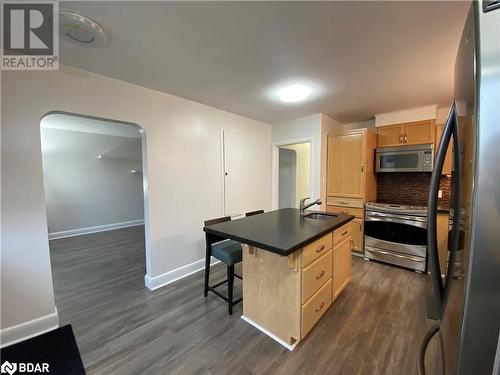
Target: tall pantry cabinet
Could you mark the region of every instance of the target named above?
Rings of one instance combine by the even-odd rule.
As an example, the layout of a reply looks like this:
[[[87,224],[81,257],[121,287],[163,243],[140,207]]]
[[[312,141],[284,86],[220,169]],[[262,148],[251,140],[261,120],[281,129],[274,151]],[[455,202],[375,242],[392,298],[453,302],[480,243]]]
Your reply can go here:
[[[376,199],[376,177],[374,171],[374,164],[375,150],[377,143],[377,135],[372,129],[360,129],[327,136],[328,137],[327,184],[327,212],[345,212],[355,216],[352,225],[353,251],[357,253],[363,253],[364,243],[363,244],[364,232],[363,224],[364,220],[364,203]]]

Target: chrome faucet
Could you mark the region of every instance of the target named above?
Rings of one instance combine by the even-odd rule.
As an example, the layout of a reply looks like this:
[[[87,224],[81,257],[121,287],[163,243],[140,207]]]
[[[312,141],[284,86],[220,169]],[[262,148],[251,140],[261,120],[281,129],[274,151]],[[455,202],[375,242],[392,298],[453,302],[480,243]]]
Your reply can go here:
[[[303,215],[305,214],[305,210],[314,205],[321,205],[322,203],[321,199],[317,199],[317,200],[308,204],[304,204],[307,199],[311,199],[308,197],[306,198],[300,199],[300,214]]]

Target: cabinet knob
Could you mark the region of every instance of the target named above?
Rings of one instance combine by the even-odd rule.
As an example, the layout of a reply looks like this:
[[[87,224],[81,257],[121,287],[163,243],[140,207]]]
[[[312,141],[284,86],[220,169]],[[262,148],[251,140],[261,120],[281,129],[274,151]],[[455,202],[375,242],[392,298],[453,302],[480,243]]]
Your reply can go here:
[[[399,141],[401,143],[403,143],[403,136],[404,135],[400,134]]]
[[[316,275],[316,280],[318,280],[322,278],[325,274],[325,273],[324,269],[317,277]]]
[[[364,170],[364,163],[362,163],[361,166],[361,172],[365,171]]]
[[[316,248],[316,253],[319,253],[324,250],[325,246],[323,244],[322,246],[317,249]]]
[[[318,306],[319,307],[315,309],[315,312],[319,312],[324,306],[324,302],[320,302],[322,303]]]
[[[407,143],[407,134],[405,134],[404,139],[404,143]]]

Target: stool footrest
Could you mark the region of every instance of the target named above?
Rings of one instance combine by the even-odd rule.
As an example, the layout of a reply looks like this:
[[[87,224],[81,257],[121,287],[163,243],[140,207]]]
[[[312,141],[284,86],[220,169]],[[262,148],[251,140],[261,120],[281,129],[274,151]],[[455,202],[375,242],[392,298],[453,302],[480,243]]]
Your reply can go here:
[[[227,302],[229,302],[228,298],[224,295],[215,289],[217,287],[225,283],[227,283],[227,280],[225,280],[213,286],[209,286],[208,289],[208,290],[212,292]],[[232,305],[234,305],[242,301],[242,298],[233,301]]]

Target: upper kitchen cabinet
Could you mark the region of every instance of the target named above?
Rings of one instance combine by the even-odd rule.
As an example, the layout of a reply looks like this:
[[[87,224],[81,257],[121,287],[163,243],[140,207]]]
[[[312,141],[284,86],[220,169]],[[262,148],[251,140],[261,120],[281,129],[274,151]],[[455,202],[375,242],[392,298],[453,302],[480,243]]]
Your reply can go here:
[[[378,130],[377,141],[377,147],[385,147],[398,146],[403,143],[404,125],[399,124],[395,125],[392,125],[380,127]]]
[[[384,126],[378,128],[377,143],[377,147],[386,147],[434,143],[435,135],[435,120],[427,120]]]
[[[443,175],[450,175],[452,171],[452,156],[453,140],[451,140],[449,146],[447,150],[442,172]],[[444,124],[438,124],[436,125],[435,148],[435,157],[437,154],[437,152],[442,134],[444,130]]]
[[[335,135],[328,135],[327,196],[369,199],[375,199],[376,195],[376,180],[373,172],[374,164],[374,150],[376,143],[376,134],[366,129],[362,129]]]

